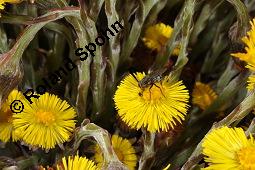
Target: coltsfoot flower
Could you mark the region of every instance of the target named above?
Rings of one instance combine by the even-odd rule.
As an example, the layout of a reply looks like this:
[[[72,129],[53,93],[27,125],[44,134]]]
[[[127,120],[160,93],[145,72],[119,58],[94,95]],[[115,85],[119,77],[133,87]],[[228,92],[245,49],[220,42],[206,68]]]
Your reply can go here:
[[[62,159],[61,165],[57,165],[57,170],[99,170],[99,169],[95,164],[94,162],[90,160],[85,157],[80,157],[77,155],[73,157],[71,156],[69,156],[67,160],[64,156]]]
[[[75,127],[75,122],[76,112],[67,102],[60,99],[55,95],[48,94],[47,92],[39,97],[39,99],[35,99],[32,104],[25,100],[24,104],[24,108],[23,112],[14,115],[14,119],[13,122],[15,129],[19,130],[22,140],[26,143],[35,147],[41,147],[45,149],[50,149],[54,148],[58,144],[60,144],[68,140],[72,133]]]
[[[137,80],[131,75],[127,76],[121,83],[118,87],[114,97],[115,104],[118,111],[119,117],[128,125],[132,128],[138,129],[143,128],[147,129],[150,132],[163,131],[167,131],[172,128],[176,125],[176,121],[181,122],[184,118],[187,112],[188,106],[189,95],[188,91],[181,81],[176,82],[172,82],[169,77],[165,77],[160,83],[156,83],[152,87],[148,87],[142,90],[138,85],[137,79],[139,81],[145,77],[145,73],[138,73],[134,76],[136,76]]]
[[[205,168],[207,170],[251,170],[255,169],[255,143],[252,135],[249,140],[245,135],[245,134],[242,128],[229,128],[225,126],[214,130],[206,136],[202,144],[203,152],[205,156],[205,161],[209,163],[209,167]]]
[[[251,30],[248,31],[246,36],[243,37],[242,40],[245,45],[246,45],[245,50],[247,52],[243,53],[232,53],[231,55],[238,58],[243,61],[244,61],[249,65],[245,66],[254,72],[255,70],[255,35],[255,19],[251,20],[253,21],[250,21],[251,26]],[[250,75],[248,79],[248,84],[247,88],[251,90],[254,89],[255,79],[255,75]]]
[[[204,110],[209,106],[210,106],[213,101],[217,98],[217,95],[212,88],[208,85],[200,82],[196,82],[195,85],[192,95],[192,102],[193,104],[198,106],[203,110]]]
[[[129,141],[129,140],[123,138],[117,135],[113,135],[111,139],[112,143],[112,146],[114,151],[117,155],[118,159],[131,170],[135,170],[136,165],[137,161],[136,151],[135,150],[132,146],[132,145]],[[96,145],[95,148],[95,153],[94,158],[96,163],[98,163],[98,165],[100,168],[102,167],[104,162],[103,153],[102,153],[100,148],[99,145]]]
[[[171,36],[173,29],[171,26],[163,24],[164,23],[159,23],[155,25],[153,25],[151,26],[146,29],[145,34],[143,39],[142,39],[146,46],[151,49],[154,50],[161,51],[162,47],[164,47],[166,44],[168,40]],[[174,49],[173,54],[174,55],[178,55],[179,53],[180,47],[178,46]]]
[[[14,130],[13,123],[13,115],[16,114],[12,112],[10,108],[11,104],[14,100],[21,100],[23,96],[18,90],[13,90],[9,95],[8,97],[0,109],[0,140],[4,142],[8,142],[11,138],[13,142],[14,141],[17,141],[19,138],[19,132],[18,134],[16,130]]]

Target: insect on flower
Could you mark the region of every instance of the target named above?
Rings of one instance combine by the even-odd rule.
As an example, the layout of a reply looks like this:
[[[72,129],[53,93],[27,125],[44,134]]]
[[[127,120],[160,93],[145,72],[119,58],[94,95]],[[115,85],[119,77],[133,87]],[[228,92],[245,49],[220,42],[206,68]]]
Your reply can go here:
[[[165,96],[164,95],[161,89],[156,83],[161,83],[165,76],[167,76],[171,70],[172,69],[166,68],[168,67],[163,67],[163,68],[153,71],[147,75],[141,80],[138,80],[134,73],[134,69],[132,67],[130,70],[130,74],[135,78],[138,83],[138,86],[141,88],[142,92],[140,92],[139,91],[139,96],[142,96],[142,93],[144,90],[149,87],[149,91],[153,86],[155,86],[160,89],[161,92],[163,96]]]

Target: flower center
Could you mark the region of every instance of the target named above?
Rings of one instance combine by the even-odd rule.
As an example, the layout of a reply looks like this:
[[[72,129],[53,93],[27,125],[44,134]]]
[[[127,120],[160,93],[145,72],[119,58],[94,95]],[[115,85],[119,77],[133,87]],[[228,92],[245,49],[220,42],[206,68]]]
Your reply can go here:
[[[146,88],[142,93],[142,98],[147,101],[154,101],[158,100],[163,97],[164,97],[164,91],[162,87],[163,86],[157,83],[156,86],[154,85],[150,88],[151,87]]]
[[[237,154],[239,160],[239,164],[240,163],[243,170],[250,170],[255,169],[255,147],[247,147],[240,149]]]
[[[118,158],[121,162],[124,160],[124,156],[120,150],[118,149],[114,149],[115,152]]]
[[[55,117],[53,113],[52,112],[38,111],[36,115],[37,119],[38,122],[46,125],[47,126],[51,124],[55,121]]]

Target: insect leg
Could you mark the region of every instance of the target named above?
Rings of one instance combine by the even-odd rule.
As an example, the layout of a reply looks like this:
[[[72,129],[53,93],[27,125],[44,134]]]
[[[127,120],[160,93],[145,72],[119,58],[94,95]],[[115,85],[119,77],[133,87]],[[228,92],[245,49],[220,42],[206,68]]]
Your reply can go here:
[[[152,87],[154,84],[151,84],[150,89],[149,87],[150,98],[151,100],[151,91],[150,91]]]
[[[162,91],[162,90],[158,85],[154,84],[157,88],[159,88],[163,96],[165,97],[165,96]],[[161,83],[161,82],[160,81],[160,83]]]
[[[143,93],[144,89],[142,89],[142,92],[139,92],[138,94],[141,98],[143,95]]]

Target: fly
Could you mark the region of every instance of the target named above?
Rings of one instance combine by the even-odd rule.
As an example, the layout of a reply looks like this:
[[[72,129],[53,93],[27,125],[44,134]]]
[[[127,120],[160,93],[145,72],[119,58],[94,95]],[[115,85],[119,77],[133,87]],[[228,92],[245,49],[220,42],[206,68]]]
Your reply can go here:
[[[138,83],[138,85],[142,90],[142,92],[141,92],[139,92],[139,96],[143,96],[142,95],[143,90],[144,92],[145,88],[149,87],[149,91],[153,86],[155,86],[160,89],[160,90],[163,96],[163,93],[161,89],[158,85],[155,84],[157,83],[161,83],[164,78],[167,74],[169,74],[170,71],[171,70],[165,67],[154,71],[153,71],[144,77],[142,80],[138,80],[136,76],[135,76],[133,72],[130,71],[130,74],[135,78]]]

